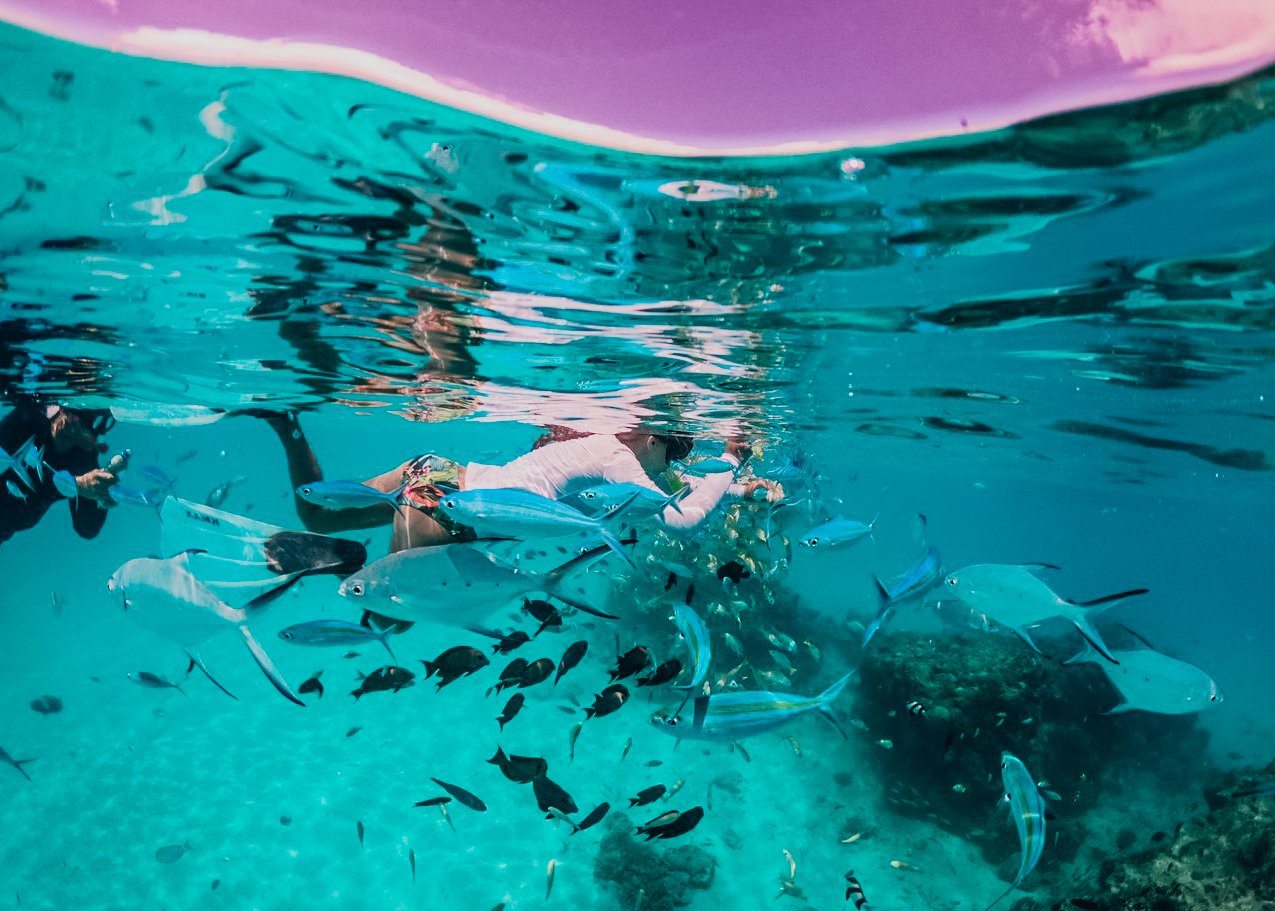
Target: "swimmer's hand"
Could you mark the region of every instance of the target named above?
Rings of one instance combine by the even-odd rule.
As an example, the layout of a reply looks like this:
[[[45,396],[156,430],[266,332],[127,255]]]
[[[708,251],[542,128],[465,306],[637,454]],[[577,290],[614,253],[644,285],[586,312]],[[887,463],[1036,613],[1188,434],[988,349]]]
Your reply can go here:
[[[745,498],[758,501],[777,502],[783,499],[784,493],[782,486],[778,482],[754,478],[744,483],[744,494]],[[759,495],[757,491],[762,491],[764,495]]]
[[[118,483],[118,477],[111,472],[103,469],[94,469],[76,478],[76,484],[79,495],[96,501],[99,505],[107,507],[114,505],[114,501],[108,495],[109,489]]]

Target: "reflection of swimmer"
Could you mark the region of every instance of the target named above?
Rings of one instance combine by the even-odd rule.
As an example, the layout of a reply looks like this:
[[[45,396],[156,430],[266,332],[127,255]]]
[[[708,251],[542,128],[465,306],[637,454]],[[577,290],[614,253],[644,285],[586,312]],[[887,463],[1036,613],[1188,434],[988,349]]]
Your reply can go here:
[[[73,527],[82,538],[94,538],[103,527],[110,502],[107,492],[117,481],[116,475],[97,466],[99,438],[114,426],[115,420],[108,409],[83,409],[60,405],[43,406],[33,401],[24,401],[0,421],[0,446],[6,454],[13,455],[24,449],[43,453],[43,471],[23,471],[21,466],[5,464],[0,492],[0,542],[7,540],[16,532],[34,527],[56,500],[68,498],[63,486],[73,479],[76,494],[70,500]]]
[[[451,525],[436,509],[440,497],[455,490],[508,488],[526,490],[555,500],[599,483],[631,483],[662,493],[651,478],[668,469],[670,462],[688,455],[694,442],[689,437],[636,430],[613,434],[583,434],[561,429],[544,436],[532,451],[504,465],[460,464],[438,455],[421,455],[367,481],[368,486],[387,492],[402,489],[405,508],[393,511],[382,505],[336,510],[297,498],[298,515],[309,530],[325,533],[394,523],[390,551],[450,542],[472,536],[468,529]],[[677,506],[665,509],[662,520],[669,529],[686,530],[700,525],[727,494],[749,497],[758,489],[781,493],[773,482],[755,479],[735,485],[733,471],[686,479],[693,489]],[[323,478],[316,458],[293,415],[266,418],[285,446],[292,485],[295,489]],[[737,468],[750,452],[746,443],[735,441],[728,444],[723,458]]]

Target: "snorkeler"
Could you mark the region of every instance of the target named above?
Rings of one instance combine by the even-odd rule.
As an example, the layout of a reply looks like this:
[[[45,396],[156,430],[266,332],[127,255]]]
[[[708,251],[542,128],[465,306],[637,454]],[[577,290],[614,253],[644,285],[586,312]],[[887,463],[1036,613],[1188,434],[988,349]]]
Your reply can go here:
[[[80,408],[59,404],[45,406],[31,400],[20,402],[0,423],[0,522],[0,543],[9,539],[15,533],[35,526],[57,499],[69,499],[73,527],[81,538],[92,539],[102,530],[109,506],[113,505],[107,491],[119,481],[115,474],[98,466],[99,439],[116,424],[109,408]]]
[[[437,508],[440,498],[453,491],[506,488],[525,490],[555,500],[598,483],[630,483],[664,494],[651,478],[668,469],[670,462],[687,457],[694,443],[691,437],[635,430],[615,434],[579,433],[561,427],[538,440],[532,451],[504,465],[462,464],[434,454],[421,455],[364,482],[382,493],[402,490],[403,503],[411,508],[391,511],[379,504],[337,510],[296,497],[297,514],[308,530],[324,533],[393,524],[390,552],[473,538],[471,530],[454,524]],[[771,480],[751,479],[738,485],[731,470],[686,479],[692,488],[676,507],[670,505],[661,514],[665,527],[675,532],[690,530],[703,522],[727,494],[751,498],[760,489],[771,499],[782,497],[782,488]],[[294,489],[323,479],[318,461],[300,429],[295,413],[264,416],[283,444]],[[731,441],[722,458],[736,471],[751,452],[746,442]]]

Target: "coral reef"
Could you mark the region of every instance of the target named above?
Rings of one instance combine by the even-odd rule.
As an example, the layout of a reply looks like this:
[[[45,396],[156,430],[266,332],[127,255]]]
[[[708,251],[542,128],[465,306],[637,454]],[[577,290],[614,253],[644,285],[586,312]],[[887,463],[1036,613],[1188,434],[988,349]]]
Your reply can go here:
[[[689,904],[693,889],[707,890],[712,885],[717,863],[710,853],[695,845],[684,844],[662,849],[633,838],[634,824],[626,814],[617,812],[607,816],[607,831],[600,843],[594,866],[594,880],[613,885],[619,908],[629,911],[641,903],[642,911],[666,911]]]
[[[1071,859],[1086,840],[1085,815],[1106,787],[1128,775],[1151,777],[1157,790],[1167,793],[1186,787],[1193,788],[1208,738],[1193,716],[1162,716],[1136,712],[1110,716],[1101,714],[1116,701],[1102,674],[1093,667],[1064,667],[1029,649],[1013,636],[948,631],[942,636],[900,631],[880,635],[863,659],[854,725],[881,748],[870,754],[887,788],[887,803],[895,812],[925,818],[980,844],[989,862],[1000,862],[1017,850],[1014,833],[1000,825],[988,825],[988,810],[1000,797],[1000,753],[1007,750],[1020,758],[1043,785],[1051,812],[1062,821],[1042,867]],[[924,715],[908,707],[911,702],[924,706]]]
[[[1243,798],[1230,797],[1228,792],[1244,784],[1275,779],[1275,761],[1262,773],[1247,776],[1232,772],[1218,784],[1204,789],[1210,809],[1207,815],[1180,825],[1174,833],[1149,849],[1105,861],[1098,872],[1095,894],[1083,894],[1082,906],[1100,911],[1267,911],[1275,910],[1275,798],[1269,795]],[[1054,907],[1069,908],[1078,903],[1068,901]]]

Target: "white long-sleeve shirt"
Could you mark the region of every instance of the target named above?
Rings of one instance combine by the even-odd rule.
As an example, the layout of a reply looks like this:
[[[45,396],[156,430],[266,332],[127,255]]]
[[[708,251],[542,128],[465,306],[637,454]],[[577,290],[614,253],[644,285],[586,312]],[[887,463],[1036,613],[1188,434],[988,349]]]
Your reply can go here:
[[[664,494],[647,475],[632,450],[613,435],[596,434],[586,437],[551,443],[528,453],[504,465],[467,464],[464,487],[470,489],[512,488],[525,490],[553,499],[559,499],[594,485],[605,483],[631,483]],[[733,487],[733,472],[720,472],[687,479],[693,490],[679,502],[680,513],[671,507],[664,508],[662,518],[667,528],[685,531],[701,524]],[[730,455],[723,457],[738,466],[738,462]]]

